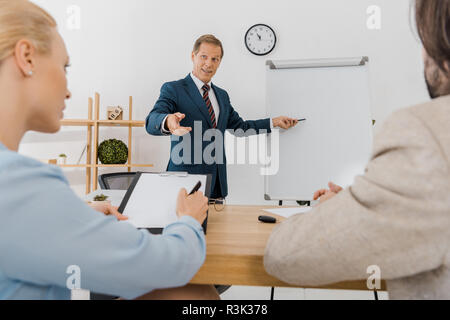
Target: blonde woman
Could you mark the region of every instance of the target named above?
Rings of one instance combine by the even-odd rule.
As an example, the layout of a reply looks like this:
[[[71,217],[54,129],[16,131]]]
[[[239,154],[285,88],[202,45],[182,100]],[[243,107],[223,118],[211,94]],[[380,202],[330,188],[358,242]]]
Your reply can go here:
[[[205,239],[201,226],[206,216],[207,200],[200,192],[188,197],[185,189],[180,192],[177,206],[178,222],[167,227],[162,236],[153,236],[116,219],[123,219],[114,207],[99,208],[103,213],[116,215],[107,216],[87,206],[72,192],[63,174],[57,167],[45,165],[17,153],[21,139],[28,130],[51,133],[59,131],[66,99],[71,95],[67,88],[66,73],[69,60],[63,40],[57,31],[55,20],[42,9],[26,0],[0,0],[0,111],[1,115],[0,142],[0,299],[70,299],[70,290],[66,287],[68,266],[75,265],[81,269],[81,287],[92,291],[132,299],[140,297],[167,299],[174,298],[189,299],[193,298],[214,299],[219,297],[212,287],[186,285],[199,269],[205,258]],[[165,290],[154,289],[177,288]]]

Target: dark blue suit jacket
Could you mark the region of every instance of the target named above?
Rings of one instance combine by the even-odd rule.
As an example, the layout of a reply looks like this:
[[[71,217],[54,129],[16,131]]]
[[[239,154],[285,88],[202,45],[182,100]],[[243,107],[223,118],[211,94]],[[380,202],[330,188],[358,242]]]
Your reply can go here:
[[[191,174],[212,174],[212,180],[211,187],[213,190],[217,179],[219,179],[221,189],[222,197],[226,197],[228,193],[226,165],[225,151],[223,142],[220,138],[215,141],[215,149],[216,155],[223,155],[223,163],[206,163],[203,154],[208,145],[212,143],[211,141],[205,141],[200,137],[196,137],[197,141],[203,141],[201,146],[202,154],[201,159],[195,158],[194,153],[195,146],[194,142],[195,134],[200,135],[200,133],[194,132],[194,122],[201,122],[202,134],[206,131],[213,128],[207,107],[198,89],[190,75],[184,79],[172,82],[165,83],[162,87],[160,96],[153,109],[146,119],[146,129],[149,134],[157,136],[163,135],[161,129],[162,122],[168,114],[173,114],[179,112],[187,116],[181,121],[180,125],[186,127],[192,127],[193,131],[189,134],[181,138],[177,137],[172,137],[171,146],[171,153],[178,144],[186,139],[190,139],[186,145],[190,146],[190,154],[185,155],[177,149],[175,153],[191,160],[180,164],[174,162],[171,156],[167,169],[167,171],[178,171],[187,172]],[[264,129],[264,132],[270,133],[270,119],[259,120],[255,121],[244,121],[233,108],[230,103],[230,99],[226,91],[214,85],[211,85],[219,104],[220,111],[217,129],[224,137],[226,129],[241,130],[246,131],[253,128],[258,134],[260,129]],[[211,151],[211,146],[207,151]]]

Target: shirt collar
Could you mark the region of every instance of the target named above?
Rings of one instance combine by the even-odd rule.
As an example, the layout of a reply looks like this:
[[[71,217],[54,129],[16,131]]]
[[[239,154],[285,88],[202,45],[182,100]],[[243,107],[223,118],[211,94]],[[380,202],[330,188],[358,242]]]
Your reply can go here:
[[[190,74],[190,75],[194,82],[200,91],[202,89],[205,84],[204,83],[204,82],[197,78],[193,73],[192,71]],[[212,84],[212,81],[211,80],[208,84],[211,88]]]

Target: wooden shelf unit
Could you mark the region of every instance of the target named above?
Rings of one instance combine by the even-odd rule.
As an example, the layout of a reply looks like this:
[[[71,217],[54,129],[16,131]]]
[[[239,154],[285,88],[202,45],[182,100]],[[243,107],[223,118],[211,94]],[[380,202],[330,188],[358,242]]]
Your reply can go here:
[[[95,93],[95,103],[91,96],[88,100],[88,119],[67,119],[61,120],[61,126],[87,126],[86,164],[74,164],[58,165],[62,168],[86,168],[86,195],[93,191],[97,190],[98,186],[98,168],[127,168],[129,173],[133,167],[153,167],[153,164],[132,164],[132,129],[138,127],[145,127],[145,121],[140,121],[132,120],[132,109],[133,101],[131,95],[129,98],[129,120],[103,120],[99,119],[100,99],[99,93]],[[128,127],[128,160],[127,164],[119,165],[109,165],[99,164],[97,154],[99,143],[99,128],[103,126],[106,127]],[[94,156],[94,162],[92,162],[92,156]]]

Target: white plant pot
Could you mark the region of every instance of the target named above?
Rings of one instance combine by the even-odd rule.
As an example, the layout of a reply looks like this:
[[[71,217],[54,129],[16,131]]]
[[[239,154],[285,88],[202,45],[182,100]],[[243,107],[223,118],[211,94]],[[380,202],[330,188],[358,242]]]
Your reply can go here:
[[[111,205],[111,200],[99,201],[93,201],[93,200],[89,203],[92,204],[94,207],[95,210],[95,206],[101,207],[103,205]]]
[[[58,157],[57,160],[57,164],[60,165],[66,165],[67,159],[66,157]]]

